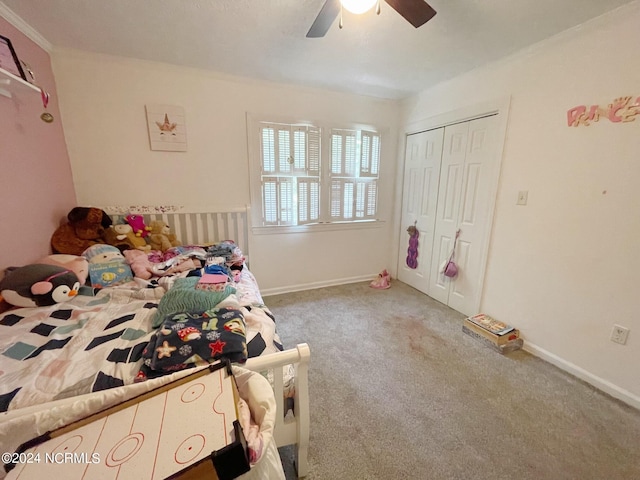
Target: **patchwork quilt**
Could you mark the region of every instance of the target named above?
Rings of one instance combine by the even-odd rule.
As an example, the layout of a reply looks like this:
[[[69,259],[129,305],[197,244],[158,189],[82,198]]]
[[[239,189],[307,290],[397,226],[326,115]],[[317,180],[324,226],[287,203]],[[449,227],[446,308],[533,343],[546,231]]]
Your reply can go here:
[[[143,365],[145,349],[156,353],[156,366],[167,371],[174,369],[167,364],[166,350],[157,348],[159,330],[151,325],[165,289],[161,288],[145,288],[120,286],[102,289],[94,296],[77,296],[71,301],[47,307],[13,309],[0,315],[0,412],[134,383]],[[210,331],[201,332],[200,337],[207,340],[206,346],[209,352],[222,347],[221,343],[229,339],[238,340],[232,347],[244,350],[235,360],[279,351],[283,349],[277,334],[273,316],[263,304],[254,276],[246,268],[238,285],[238,305],[231,311],[224,311],[231,321],[220,322],[225,338],[217,344]],[[197,337],[197,331],[181,332],[177,329],[173,340],[182,347],[183,339]],[[238,330],[243,321],[246,329],[246,338],[242,338]]]
[[[151,320],[156,309],[159,295],[164,292],[160,289],[142,289],[134,290],[115,287],[102,290],[95,296],[77,296],[71,301],[46,307],[13,309],[0,316],[0,411],[4,411],[131,383],[140,366],[142,353],[152,334]]]

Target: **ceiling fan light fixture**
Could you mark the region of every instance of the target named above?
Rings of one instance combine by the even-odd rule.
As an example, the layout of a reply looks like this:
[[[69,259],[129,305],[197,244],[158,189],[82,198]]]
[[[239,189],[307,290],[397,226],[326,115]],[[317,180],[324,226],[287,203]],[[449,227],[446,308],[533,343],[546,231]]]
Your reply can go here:
[[[340,0],[343,8],[350,12],[354,14],[361,14],[366,12],[375,6],[378,0]]]

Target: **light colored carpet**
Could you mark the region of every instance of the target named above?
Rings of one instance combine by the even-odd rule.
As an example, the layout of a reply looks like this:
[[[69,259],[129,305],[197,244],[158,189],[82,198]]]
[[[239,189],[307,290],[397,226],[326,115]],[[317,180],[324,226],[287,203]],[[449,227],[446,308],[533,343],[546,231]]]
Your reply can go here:
[[[307,341],[312,351],[309,379],[311,404],[310,479],[405,479],[640,480],[640,412],[618,401],[553,366],[522,351],[501,355],[460,331],[464,316],[394,279],[390,290],[375,290],[362,283],[266,297],[265,302],[276,316],[280,336],[287,347]],[[292,449],[280,450],[289,478],[294,478],[291,470]]]

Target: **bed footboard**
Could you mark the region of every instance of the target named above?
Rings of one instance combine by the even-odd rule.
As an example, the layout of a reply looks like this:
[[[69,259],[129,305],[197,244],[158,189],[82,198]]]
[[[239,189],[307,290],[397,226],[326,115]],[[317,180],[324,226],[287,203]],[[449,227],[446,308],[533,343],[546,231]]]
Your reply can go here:
[[[310,421],[308,383],[308,366],[310,359],[310,350],[307,343],[299,344],[295,348],[276,353],[248,359],[244,367],[252,371],[261,372],[271,370],[273,374],[273,383],[278,413],[274,433],[275,442],[278,447],[292,445],[296,446],[297,469],[298,477],[305,477],[308,472],[308,452],[310,429]],[[286,369],[290,365],[294,365],[295,371],[294,418],[285,422],[284,409],[284,380]]]

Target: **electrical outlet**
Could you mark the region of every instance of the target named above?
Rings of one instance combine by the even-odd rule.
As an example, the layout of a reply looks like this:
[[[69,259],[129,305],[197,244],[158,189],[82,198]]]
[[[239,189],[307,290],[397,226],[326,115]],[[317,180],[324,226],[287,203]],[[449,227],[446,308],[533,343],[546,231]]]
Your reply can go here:
[[[517,201],[517,205],[525,205],[527,204],[528,196],[528,191],[519,191]]]
[[[618,343],[624,345],[626,344],[629,332],[628,328],[618,325],[614,324],[611,334],[610,338],[612,342]]]

